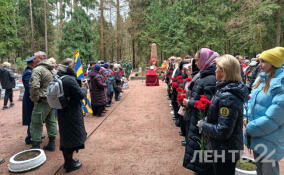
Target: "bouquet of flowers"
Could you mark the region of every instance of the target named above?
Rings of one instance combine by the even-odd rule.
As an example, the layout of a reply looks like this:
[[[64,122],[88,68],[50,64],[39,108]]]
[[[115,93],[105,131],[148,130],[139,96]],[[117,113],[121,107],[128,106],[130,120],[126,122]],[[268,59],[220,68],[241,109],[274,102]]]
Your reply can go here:
[[[199,120],[205,120],[206,115],[206,111],[209,105],[213,103],[209,100],[207,98],[205,95],[200,95],[201,98],[195,102],[195,106],[194,107],[198,109],[199,113]],[[204,157],[204,151],[206,142],[205,135],[203,134],[201,134],[200,145],[202,154]]]

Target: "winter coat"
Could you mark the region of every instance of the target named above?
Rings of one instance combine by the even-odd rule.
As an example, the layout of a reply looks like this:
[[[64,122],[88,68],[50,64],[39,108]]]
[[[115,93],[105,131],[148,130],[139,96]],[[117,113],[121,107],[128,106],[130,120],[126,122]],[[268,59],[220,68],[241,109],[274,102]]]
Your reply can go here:
[[[263,154],[266,156],[269,154],[273,154],[268,158],[278,161],[284,157],[284,121],[283,117],[284,111],[284,68],[280,68],[276,70],[275,77],[271,79],[269,88],[267,94],[262,90],[268,77],[268,74],[260,73],[261,83],[257,88],[252,90],[251,94],[251,98],[248,104],[248,116],[249,122],[246,128],[247,132],[251,135],[251,143],[250,148],[259,154]],[[247,144],[246,135],[244,135],[244,139],[246,146]],[[266,147],[267,151],[264,151],[263,146],[259,145],[261,144]]]
[[[195,150],[200,150],[200,147],[198,142],[201,137],[199,133],[198,127],[196,126],[197,122],[201,119],[199,119],[198,109],[194,108],[195,102],[196,101],[200,99],[200,95],[206,95],[210,101],[215,94],[216,90],[216,79],[215,74],[216,64],[214,64],[201,71],[195,76],[199,77],[195,80],[192,80],[192,82],[189,87],[189,91],[191,92],[188,104],[188,108],[190,111],[190,122],[189,131],[188,135],[186,139],[186,148],[184,158],[183,166],[186,168],[190,169],[195,172],[202,174],[208,174],[208,171],[211,171],[209,165],[201,162],[199,162],[198,156],[196,160],[197,161],[190,162],[194,158],[194,154]]]
[[[106,97],[105,92],[106,84],[103,78],[99,72],[94,70],[92,70],[90,74],[91,82],[92,86],[90,90],[91,96],[91,101],[92,105],[99,106],[107,105],[106,104]]]
[[[15,76],[13,72],[10,68],[5,67],[1,69],[0,76],[1,85],[3,89],[10,89],[15,88],[16,83],[15,80]]]
[[[261,70],[259,63],[253,71],[251,77],[249,88],[252,88],[255,81],[261,71]]]
[[[107,82],[106,80],[108,94],[114,91],[113,84],[114,78],[111,71],[107,69],[105,73],[107,77],[108,74],[110,76],[107,78]]]
[[[29,82],[32,74],[32,68],[30,67],[26,67],[22,75],[22,81],[25,89],[23,98],[22,113],[22,119],[23,125],[30,125],[31,119],[31,115],[33,110],[34,104],[30,98],[29,86]]]
[[[46,99],[47,87],[49,83],[53,80],[53,76],[52,72],[54,68],[54,67],[50,62],[49,60],[45,59],[38,63],[34,69],[33,69],[31,77],[29,84],[30,90],[30,96],[31,100],[35,103],[38,103],[39,99]]]
[[[222,82],[217,86],[217,90],[216,94],[213,98],[212,103],[209,107],[207,115],[207,122],[204,123],[202,127],[202,134],[206,135],[207,139],[208,149],[211,150],[217,151],[219,156],[223,152],[221,151],[225,150],[225,159],[232,161],[232,153],[228,152],[228,150],[243,150],[243,130],[242,132],[243,124],[243,104],[248,97],[248,90],[246,86],[242,83],[236,82]],[[238,160],[240,157],[240,151],[235,156],[235,160]]]
[[[241,64],[240,67],[240,69],[241,77],[244,84],[246,81],[246,76],[243,70]]]
[[[80,87],[76,79],[76,75],[72,69],[68,68],[67,67],[67,71],[63,72],[64,71],[59,70],[57,74],[61,77],[67,74],[67,76],[62,79],[64,95],[68,100],[68,106],[63,109],[58,109],[58,121],[60,137],[60,149],[62,150],[68,148],[68,149],[73,148],[77,149],[79,148],[83,148],[84,143],[86,139],[87,134],[85,129],[84,122],[81,105],[81,100],[85,97],[87,93],[87,89],[84,87]]]
[[[121,92],[122,91],[121,87],[122,83],[122,73],[120,72],[115,72],[114,75],[114,90],[118,92]]]

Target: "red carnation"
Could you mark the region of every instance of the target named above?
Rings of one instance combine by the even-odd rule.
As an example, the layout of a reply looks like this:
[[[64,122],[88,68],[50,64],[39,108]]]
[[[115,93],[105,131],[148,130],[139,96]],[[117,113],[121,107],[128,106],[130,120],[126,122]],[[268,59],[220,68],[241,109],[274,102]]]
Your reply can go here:
[[[107,77],[111,76],[109,75],[111,74],[107,74]]]
[[[175,90],[178,92],[183,92],[183,88],[179,87]]]
[[[251,98],[251,96],[248,96],[249,101]]]
[[[246,72],[246,75],[250,74],[248,73],[250,72]]]
[[[182,78],[179,82],[181,85],[183,82]]]
[[[173,70],[168,71],[171,73],[173,73]]]
[[[184,99],[186,96],[183,95],[185,94],[178,94],[177,98],[179,103],[182,103]]]
[[[178,85],[177,82],[173,82],[172,85],[173,88],[177,88]]]
[[[109,77],[104,77],[105,80],[109,79],[107,78]]]
[[[192,78],[188,77],[189,78],[186,78],[187,83],[188,82],[192,81]]]
[[[85,71],[84,76],[87,76],[89,74],[86,72]]]
[[[208,104],[212,104],[212,102],[205,98],[201,98],[200,100],[203,104],[207,105]]]
[[[170,78],[174,81],[175,81],[175,78],[174,77]]]
[[[186,93],[186,90],[183,90],[183,93]]]
[[[122,76],[122,74],[123,73],[119,72],[119,75]]]
[[[200,101],[199,100],[195,102],[195,106],[194,107],[198,108],[196,109],[205,110],[206,109],[206,105]]]
[[[112,72],[112,75],[115,75],[115,72]]]
[[[182,78],[182,76],[180,75],[176,77],[176,80],[178,80]]]

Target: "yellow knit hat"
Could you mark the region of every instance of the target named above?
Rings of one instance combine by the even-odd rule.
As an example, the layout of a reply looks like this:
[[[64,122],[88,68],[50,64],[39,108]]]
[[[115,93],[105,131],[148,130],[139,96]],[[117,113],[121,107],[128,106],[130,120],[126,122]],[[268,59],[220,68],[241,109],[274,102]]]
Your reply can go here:
[[[260,56],[260,59],[264,60],[271,64],[275,67],[277,68],[281,67],[281,66],[284,61],[284,48],[282,47],[275,47],[275,48],[267,50],[262,52]]]

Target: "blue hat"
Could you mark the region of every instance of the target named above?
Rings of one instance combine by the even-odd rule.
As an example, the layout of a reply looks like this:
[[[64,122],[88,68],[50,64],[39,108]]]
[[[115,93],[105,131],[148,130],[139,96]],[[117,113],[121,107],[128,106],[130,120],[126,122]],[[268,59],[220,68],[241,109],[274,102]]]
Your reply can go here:
[[[109,65],[110,64],[106,63],[102,66],[107,69],[109,66]]]
[[[100,71],[100,64],[96,64],[94,67],[94,70],[99,71]]]
[[[32,56],[23,61],[28,63],[33,62],[34,58],[34,56]]]

